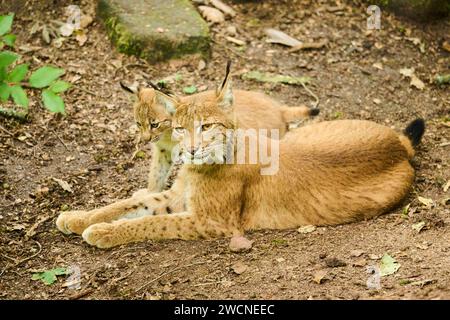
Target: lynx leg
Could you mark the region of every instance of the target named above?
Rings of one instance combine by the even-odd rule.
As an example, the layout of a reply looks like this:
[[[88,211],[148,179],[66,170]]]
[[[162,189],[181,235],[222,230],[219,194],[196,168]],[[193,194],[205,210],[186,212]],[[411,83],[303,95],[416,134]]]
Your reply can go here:
[[[118,219],[131,219],[147,215],[168,214],[173,212],[182,211],[184,204],[184,198],[182,192],[178,187],[161,193],[150,193],[147,191],[135,193],[131,198],[119,201],[104,207],[88,211],[71,211],[61,213],[57,219],[56,224],[58,229],[65,234],[75,233],[80,235],[88,226],[102,222],[111,222]]]
[[[166,186],[167,179],[169,177],[173,167],[171,156],[171,149],[165,147],[156,143],[153,146],[152,159],[148,179],[148,184],[147,189],[151,192],[159,192],[163,191]]]
[[[233,231],[213,223],[206,223],[198,219],[196,215],[186,212],[181,212],[170,215],[148,216],[130,220],[121,220],[110,223],[101,223],[90,226],[82,234],[84,240],[91,245],[101,248],[109,248],[115,246],[132,242],[136,242],[153,239],[181,239],[185,240],[210,238],[220,236],[229,236],[233,235]]]

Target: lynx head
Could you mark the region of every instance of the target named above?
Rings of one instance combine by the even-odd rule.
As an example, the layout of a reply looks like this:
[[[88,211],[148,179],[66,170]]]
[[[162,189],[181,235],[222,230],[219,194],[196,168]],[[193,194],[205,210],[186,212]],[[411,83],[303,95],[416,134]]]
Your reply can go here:
[[[155,85],[151,84],[152,88],[139,88],[137,91],[137,99],[134,105],[134,115],[136,124],[140,131],[141,141],[147,141],[156,142],[166,133],[170,133],[172,117],[175,111],[174,107],[178,101],[173,97],[163,92]],[[130,89],[123,86],[125,90],[130,91]]]
[[[231,129],[234,129],[233,95],[231,85],[231,80],[229,76],[230,64],[228,64],[226,76],[221,86],[217,89],[215,94],[206,97],[201,99],[179,100],[175,105],[176,111],[173,117],[172,124],[172,139],[180,142],[180,148],[185,162],[197,164],[202,164],[223,163],[226,159],[230,151],[230,144],[232,140],[230,136]],[[168,111],[173,107],[173,99],[166,99],[163,97],[162,101]]]

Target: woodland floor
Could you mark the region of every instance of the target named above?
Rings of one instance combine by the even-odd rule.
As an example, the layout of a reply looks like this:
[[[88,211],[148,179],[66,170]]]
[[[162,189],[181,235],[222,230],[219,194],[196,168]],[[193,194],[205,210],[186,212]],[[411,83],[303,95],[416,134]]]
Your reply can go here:
[[[87,28],[88,41],[81,47],[73,37],[66,40],[60,48],[45,44],[40,34],[30,35],[33,23],[61,19],[64,6],[77,3],[84,12],[94,15],[94,1],[0,1],[0,13],[8,11],[17,3],[15,31],[19,48],[25,44],[32,48],[18,50],[34,68],[46,62],[66,69],[65,79],[75,83],[65,95],[68,113],[65,117],[50,115],[32,96],[31,121],[21,123],[1,117],[0,149],[0,299],[332,299],[450,299],[450,210],[444,186],[449,179],[450,99],[448,87],[438,87],[429,81],[436,75],[449,72],[450,54],[441,47],[444,40],[449,41],[450,25],[447,20],[421,25],[383,12],[381,31],[366,32],[366,9],[342,0],[343,10],[334,11],[335,1],[268,1],[232,5],[239,14],[221,26],[212,27],[213,42],[212,57],[204,69],[198,68],[198,60],[187,59],[152,65],[116,52],[110,44],[102,25],[97,21]],[[313,100],[301,86],[265,84],[241,80],[238,75],[247,70],[259,70],[291,75],[306,75],[314,78],[310,88],[320,99],[321,113],[316,121],[340,118],[368,119],[402,130],[413,118],[422,117],[427,120],[427,130],[414,162],[417,173],[413,190],[397,210],[372,220],[332,227],[319,227],[313,233],[301,234],[294,230],[253,232],[247,235],[254,243],[251,252],[236,254],[228,250],[229,239],[206,241],[164,241],[133,244],[105,250],[90,247],[77,236],[64,236],[54,226],[59,210],[93,208],[130,196],[134,191],[145,186],[151,147],[144,146],[145,157],[132,160],[136,130],[133,120],[131,98],[119,87],[119,81],[145,83],[146,79],[159,79],[178,73],[183,77],[170,87],[182,95],[182,88],[193,84],[202,89],[213,88],[223,77],[226,60],[231,57],[234,63],[234,87],[264,91],[288,105],[304,103],[312,106]],[[329,39],[328,47],[289,54],[286,47],[265,43],[264,27],[278,28],[303,41]],[[31,279],[33,272],[76,265],[81,271],[81,289],[69,289],[63,275],[52,286]],[[391,255],[402,265],[396,273],[381,278],[380,289],[367,288],[368,267],[377,266],[383,253]],[[412,67],[425,84],[423,91],[414,87],[399,73],[399,69]],[[226,40],[225,28],[234,24],[239,32],[236,37],[248,42],[245,50]],[[73,193],[64,191],[53,178],[64,180],[72,186]],[[240,276],[232,269],[238,261],[248,267]],[[419,196],[432,199],[434,204],[430,209],[417,200]],[[321,269],[327,273],[320,284],[313,281]],[[411,227],[422,220],[426,226],[419,232]],[[423,53],[417,41],[424,44]]]

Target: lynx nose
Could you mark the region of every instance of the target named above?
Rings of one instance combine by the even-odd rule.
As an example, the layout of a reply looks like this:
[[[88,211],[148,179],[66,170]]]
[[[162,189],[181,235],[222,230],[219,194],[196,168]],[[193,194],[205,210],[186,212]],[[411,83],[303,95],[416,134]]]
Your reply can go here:
[[[197,147],[189,147],[187,150],[188,154],[189,153],[193,156],[194,156],[198,149]]]

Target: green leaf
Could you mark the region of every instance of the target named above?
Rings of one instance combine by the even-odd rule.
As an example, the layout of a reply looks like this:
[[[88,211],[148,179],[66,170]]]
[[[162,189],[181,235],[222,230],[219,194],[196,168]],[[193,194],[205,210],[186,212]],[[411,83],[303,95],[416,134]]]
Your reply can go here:
[[[380,276],[385,276],[390,275],[396,272],[397,272],[401,265],[392,257],[389,254],[385,253],[382,258],[381,260],[380,269]]]
[[[40,280],[46,284],[47,285],[52,285],[57,280],[57,276],[62,275],[66,275],[70,274],[70,271],[65,268],[54,268],[56,269],[47,270],[43,272],[34,273],[31,279],[34,280]]]
[[[28,108],[28,104],[29,102],[26,94],[22,87],[18,85],[14,85],[9,88],[10,93],[15,103],[16,104],[25,108]]]
[[[261,82],[281,83],[292,84],[305,84],[311,81],[311,77],[295,77],[283,75],[268,73],[264,73],[257,71],[249,71],[251,72],[244,73],[241,77],[245,80],[255,80]]]
[[[57,93],[63,92],[70,88],[71,86],[71,84],[67,82],[60,80],[58,80],[51,84],[51,85],[49,88],[52,92]]]
[[[10,95],[10,93],[9,86],[5,83],[0,83],[0,101],[5,102],[7,101]]]
[[[183,88],[183,92],[187,94],[192,94],[196,92],[197,92],[197,87],[194,85],[190,85],[192,86],[185,87]]]
[[[43,102],[45,107],[51,112],[56,113],[60,113],[64,114],[65,112],[65,105],[63,99],[50,90],[47,89],[42,92],[42,100]]]
[[[8,51],[3,51],[1,52],[0,53],[0,68],[9,66],[11,64],[19,57],[18,55],[12,52]]]
[[[9,73],[7,77],[7,81],[13,83],[18,83],[22,81],[25,77],[28,71],[28,64],[21,64],[19,65],[18,65]]]
[[[16,35],[10,34],[4,35],[2,39],[4,43],[8,46],[13,47],[16,40]]]
[[[0,36],[5,34],[11,30],[12,25],[14,17],[14,14],[10,14],[12,15],[8,15],[0,16]]]
[[[38,69],[31,74],[29,81],[30,85],[35,88],[43,88],[48,86],[55,80],[61,76],[65,71],[62,69],[49,66],[45,66]]]
[[[6,78],[7,74],[6,67],[0,67],[0,82],[4,81]]]

